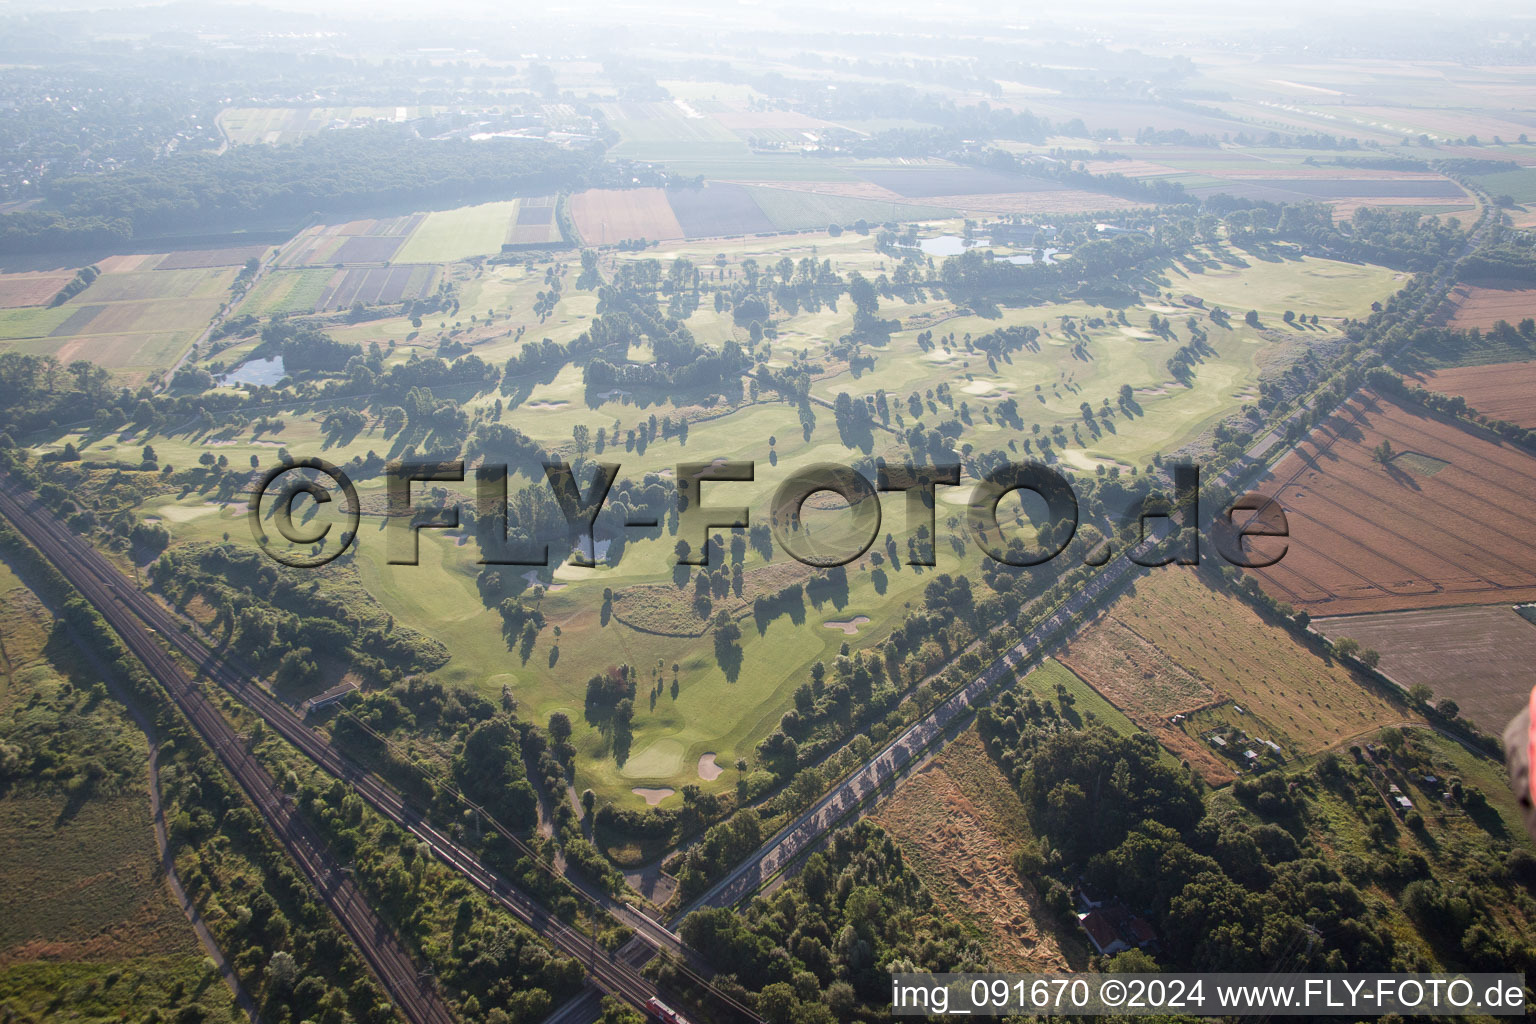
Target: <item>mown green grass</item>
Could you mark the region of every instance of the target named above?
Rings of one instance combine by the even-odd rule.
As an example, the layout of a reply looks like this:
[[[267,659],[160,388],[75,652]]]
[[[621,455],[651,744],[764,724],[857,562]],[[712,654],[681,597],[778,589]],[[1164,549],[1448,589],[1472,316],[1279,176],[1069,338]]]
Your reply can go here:
[[[72,308],[62,306],[58,307],[28,307],[0,310],[0,342],[38,338],[45,338],[74,312]]]
[[[1073,708],[1080,716],[1091,714],[1118,734],[1128,736],[1140,731],[1134,723],[1067,667],[1053,658],[1046,658],[1040,666],[1029,673],[1022,682],[1023,686],[1032,691],[1038,699],[1057,702],[1057,687],[1062,686],[1073,699]]]
[[[549,623],[526,659],[502,637],[500,617],[478,593],[478,548],[437,531],[423,531],[420,566],[391,566],[379,518],[363,520],[356,557],[365,585],[399,622],[431,633],[454,653],[437,678],[495,696],[508,684],[526,716],[538,720],[563,710],[576,722],[577,783],[625,806],[642,806],[629,790],[638,785],[724,789],[736,781],[730,771],[711,784],[697,779],[696,760],[707,751],[729,766],[773,729],[815,661],[830,662],[842,645],[875,651],[909,608],[919,608],[931,571],[887,570],[882,594],[867,561],[849,566],[849,595],[841,606],[807,607],[803,624],[776,618],[761,635],[750,618],[743,622],[741,675],[730,682],[715,659],[712,633],[684,642],[600,621],[601,591],[640,585],[672,586],[674,536],[634,537],[618,565],[593,569],[558,566],[540,607]],[[886,299],[881,313],[905,324],[866,373],[840,373],[815,381],[812,393],[831,402],[841,390],[862,396],[883,387],[910,424],[905,395],[948,384],[973,417],[963,440],[981,450],[1002,449],[1019,435],[981,415],[1007,392],[1017,396],[1025,423],[1081,425],[1079,402],[1114,400],[1122,382],[1141,389],[1135,416],[1116,413],[1113,428],[1062,455],[1069,466],[1144,465],[1156,451],[1171,451],[1252,398],[1263,366],[1337,332],[1331,328],[1291,332],[1280,342],[1242,325],[1224,330],[1167,298],[1126,310],[1132,326],[1093,329],[1087,360],[1073,355],[1056,318],[1103,315],[1103,309],[1079,303],[1004,309],[996,319],[958,311],[930,292],[912,300]],[[829,410],[819,406],[809,440],[795,408],[765,394],[761,402],[692,422],[688,443],[660,439],[641,454],[618,443],[593,456],[621,465],[620,476],[632,478],[718,457],[756,461],[755,481],[706,487],[707,502],[748,506],[759,519],[774,490],[797,468],[851,459]],[[576,289],[569,259],[560,304],[541,324],[530,308],[545,284],[545,266],[450,266],[461,297],[458,334],[481,357],[496,363],[543,336],[564,342],[580,334],[597,310],[594,294]],[[202,439],[107,436],[81,448],[87,457],[134,460],[146,439],[154,443],[163,462],[190,467],[208,449],[236,464],[274,465],[277,445],[339,463],[372,450],[388,458],[400,443],[371,425],[356,437],[329,448],[319,429],[324,410],[274,411],[288,426],[257,445],[247,428],[211,450]],[[509,399],[498,390],[467,401],[467,409],[486,409],[500,397],[508,404],[501,417],[547,449],[570,454],[573,427],[625,431],[670,409],[609,399],[590,409],[580,367],[569,367]],[[894,267],[868,237],[849,232],[835,239],[822,234],[683,243],[603,257],[605,273],[618,261],[687,257],[718,281],[741,275],[743,260],[826,259],[840,273],[888,274]],[[641,674],[630,759],[617,764],[608,735],[583,720],[587,677],[622,662]],[[1243,287],[1265,294],[1344,274],[1343,265],[1318,261],[1273,265],[1251,260],[1228,281],[1221,273],[1170,275],[1164,290],[1205,295]],[[214,509],[202,493],[167,493],[141,510],[160,518],[177,543],[250,539],[239,509]],[[786,366],[797,353],[827,361],[831,345],[852,327],[852,309],[845,300],[835,308],[775,314],[777,337],[769,340],[769,365]],[[335,329],[336,337],[357,342],[396,341],[390,362],[436,349],[438,333],[455,328],[445,316],[415,329],[403,317]],[[1019,352],[990,371],[983,355],[964,352],[963,338],[1011,324],[1046,325],[1040,353]],[[977,574],[976,552],[948,520],[959,515],[968,487],[942,490],[937,572]],[[1184,316],[1199,316],[1218,352],[1196,368],[1194,387],[1169,386],[1165,361],[1188,337]],[[1331,302],[1358,315],[1391,289],[1391,272],[1350,266]],[[688,322],[696,337],[714,346],[746,334],[708,301]],[[906,524],[900,498],[890,496],[881,532],[905,544]],[[913,336],[928,323],[937,338],[956,334],[949,351],[919,352]],[[823,622],[863,614],[873,620],[852,637],[823,628]],[[1177,338],[1153,340],[1146,327],[1152,312],[1173,320]],[[902,457],[895,435],[876,430],[872,455]],[[1083,686],[1078,704],[1110,721],[1112,708]],[[943,406],[920,417],[928,426],[957,413]],[[1286,297],[1254,301],[1261,310],[1288,308]],[[365,501],[382,493],[377,479],[360,485]],[[659,663],[662,691],[652,708],[649,693]],[[763,564],[754,551],[744,566],[749,572]],[[672,664],[678,665],[678,695],[671,693]],[[629,358],[644,362],[650,353],[636,347]],[[457,490],[472,501],[472,481]]]
[[[328,267],[294,268],[271,270],[250,292],[242,303],[239,312],[254,314],[260,316],[283,312],[308,312],[314,309],[335,270]]]

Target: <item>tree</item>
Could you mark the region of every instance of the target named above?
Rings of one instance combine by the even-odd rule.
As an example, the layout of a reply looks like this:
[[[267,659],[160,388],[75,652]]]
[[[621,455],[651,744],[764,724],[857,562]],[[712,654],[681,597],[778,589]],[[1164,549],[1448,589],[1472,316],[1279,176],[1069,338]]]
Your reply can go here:
[[[269,982],[275,991],[285,993],[290,990],[297,979],[299,974],[298,964],[292,954],[285,951],[280,951],[273,954],[268,964],[267,971]]]
[[[1380,653],[1374,649],[1367,648],[1361,651],[1359,659],[1363,664],[1372,669],[1378,668],[1380,658]]]
[[[1436,711],[1443,716],[1449,719],[1453,719],[1457,717],[1459,713],[1459,706],[1455,701],[1448,698],[1443,698],[1434,704]]]
[[[1251,310],[1244,315],[1245,323],[1252,327],[1256,328],[1260,326],[1259,316],[1256,310]]]
[[[584,790],[581,796],[581,803],[588,817],[593,816],[596,800],[595,792],[589,788]]]
[[[1394,450],[1389,440],[1385,439],[1372,450],[1372,456],[1375,461],[1384,465],[1390,462],[1394,456]]]
[[[1353,657],[1360,651],[1360,646],[1358,642],[1351,638],[1345,637],[1341,637],[1332,644],[1334,654],[1339,657]]]
[[[645,1024],[645,1017],[621,1001],[611,996],[604,996],[602,1003],[602,1012],[596,1024]]]
[[[591,441],[590,429],[584,424],[577,424],[573,429],[573,440],[577,455],[580,459],[585,456],[590,447]]]
[[[1430,687],[1425,684],[1420,683],[1414,685],[1409,689],[1408,693],[1410,700],[1419,705],[1427,705],[1433,696],[1433,692]]]
[[[572,733],[572,727],[569,717],[563,712],[555,712],[550,717],[548,723],[548,730],[556,744],[562,744],[568,740]]]

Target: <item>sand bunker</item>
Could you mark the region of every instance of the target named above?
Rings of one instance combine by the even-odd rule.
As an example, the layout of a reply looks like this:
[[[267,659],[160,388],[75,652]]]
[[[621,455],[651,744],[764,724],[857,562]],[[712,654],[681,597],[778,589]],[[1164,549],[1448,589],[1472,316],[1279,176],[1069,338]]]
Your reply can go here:
[[[724,771],[724,767],[716,763],[716,753],[710,752],[702,755],[698,761],[697,772],[700,778],[706,781],[712,781],[720,776]]]
[[[554,592],[565,588],[567,584],[555,582],[548,582],[540,578],[537,570],[530,570],[522,575],[530,587],[535,586],[541,586],[545,588],[546,592]]]
[[[666,787],[660,788],[651,788],[637,787],[632,789],[633,793],[644,799],[649,806],[656,806],[664,799],[674,794],[674,790]]]
[[[824,628],[840,630],[847,635],[856,635],[860,626],[867,624],[872,620],[867,616],[859,615],[845,621],[829,621],[824,624]]]

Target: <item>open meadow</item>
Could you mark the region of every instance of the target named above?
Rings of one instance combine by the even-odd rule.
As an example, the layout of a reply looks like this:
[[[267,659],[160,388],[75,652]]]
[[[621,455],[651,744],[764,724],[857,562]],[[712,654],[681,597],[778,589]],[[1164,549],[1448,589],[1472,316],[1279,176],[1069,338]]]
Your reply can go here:
[[[216,974],[209,973],[203,951],[165,884],[152,828],[147,782],[145,739],[110,697],[90,691],[97,682],[66,641],[54,633],[51,614],[4,563],[0,561],[0,733],[10,742],[33,743],[67,733],[70,746],[51,755],[56,763],[79,774],[49,783],[13,776],[0,790],[0,842],[7,852],[0,864],[0,887],[6,894],[6,912],[0,915],[0,1014],[19,1020],[61,1019],[98,1020],[136,1018],[182,1004],[199,1019],[221,1024],[236,1018],[233,1001]]]
[[[963,733],[918,772],[899,784],[894,794],[874,815],[874,820],[899,841],[907,861],[947,912],[973,932],[988,954],[993,970],[1059,972],[1085,964],[1088,950],[1080,937],[1053,926],[1036,889],[1022,880],[1009,862],[1012,851],[1035,840],[1024,809],[1004,776],[990,758],[974,728]]]

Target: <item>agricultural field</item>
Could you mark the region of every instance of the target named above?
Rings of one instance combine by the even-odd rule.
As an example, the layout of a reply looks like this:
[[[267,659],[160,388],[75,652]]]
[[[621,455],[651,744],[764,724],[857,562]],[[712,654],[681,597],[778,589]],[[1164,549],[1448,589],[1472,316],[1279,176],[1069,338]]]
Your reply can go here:
[[[519,201],[511,200],[474,205],[429,213],[414,226],[406,242],[392,258],[401,263],[442,263],[499,253],[516,221]]]
[[[242,249],[201,253],[189,258],[194,265],[186,269],[145,269],[168,259],[178,263],[186,262],[182,253],[110,258],[100,261],[101,276],[60,306],[34,306],[0,310],[0,350],[53,356],[65,364],[84,358],[116,372],[129,380],[140,380],[156,370],[168,368],[187,349],[227,301],[237,270],[223,259],[234,259]]]
[[[949,914],[972,930],[988,955],[991,968],[1000,971],[1060,971],[1084,966],[1088,951],[1079,934],[1061,935],[1051,926],[1036,889],[1019,878],[1009,861],[1013,850],[1035,840],[1024,809],[973,728],[960,735],[914,775],[899,784],[895,792],[872,816],[899,843],[907,862]]]
[[[1466,329],[1475,328],[1489,329],[1501,320],[1515,326],[1523,319],[1536,316],[1536,289],[1514,282],[1485,282],[1467,282],[1456,284],[1448,297],[1454,311],[1447,322],[1449,326]]]
[[[1520,205],[1525,206],[1536,203],[1536,168],[1524,167],[1519,169],[1477,176],[1475,180],[1492,195],[1496,197],[1507,195]]]
[[[816,192],[790,187],[753,186],[748,189],[757,205],[778,230],[806,230],[823,228],[830,224],[851,225],[862,219],[871,224],[949,219],[957,215],[955,210],[943,207],[918,205],[878,198],[863,198],[857,195]]]
[[[1289,519],[1289,548],[1281,563],[1255,572],[1270,596],[1320,616],[1471,604],[1512,603],[1536,599],[1536,553],[1528,542],[1536,527],[1536,458],[1508,444],[1497,443],[1438,417],[1364,391],[1343,406],[1255,486],[1280,501]],[[1374,456],[1384,441],[1395,454],[1384,464]]]
[[[549,195],[523,199],[519,201],[516,213],[508,229],[505,244],[521,246],[559,243],[563,241],[558,220],[559,196]]]
[[[643,188],[630,190],[587,190],[571,197],[571,211],[574,222],[584,244],[591,246],[610,245],[628,239],[669,240],[682,238],[685,234],[668,200],[666,190],[658,188]]]
[[[1506,723],[1518,713],[1528,699],[1532,685],[1531,666],[1536,663],[1536,625],[1506,605],[1479,607],[1456,607],[1314,619],[1311,626],[1335,641],[1347,637],[1381,654],[1380,669],[1406,689],[1421,684],[1433,690],[1435,700],[1449,698],[1457,704],[1462,715],[1493,735],[1501,734]]]
[[[1402,721],[1407,713],[1370,691],[1342,665],[1312,653],[1283,628],[1267,622],[1236,597],[1210,587],[1192,567],[1172,566],[1151,571],[1068,646],[1061,660],[1139,726],[1148,730],[1175,756],[1187,762],[1213,785],[1232,780],[1240,769],[1238,762],[1203,737],[1218,725],[1242,728],[1257,741],[1272,740],[1287,758],[1315,753],[1384,725]]]
[[[74,278],[74,270],[53,272],[29,272],[0,274],[0,309],[34,306],[46,306],[61,289]]]
[[[728,183],[715,183],[699,189],[688,188],[667,190],[667,199],[686,239],[760,233],[775,230],[775,226],[757,204],[751,191],[742,186]]]
[[[1431,391],[1464,398],[1470,407],[1488,418],[1515,423],[1528,429],[1536,428],[1536,361],[1512,363],[1498,363],[1430,371],[1415,376],[1415,382]]]

